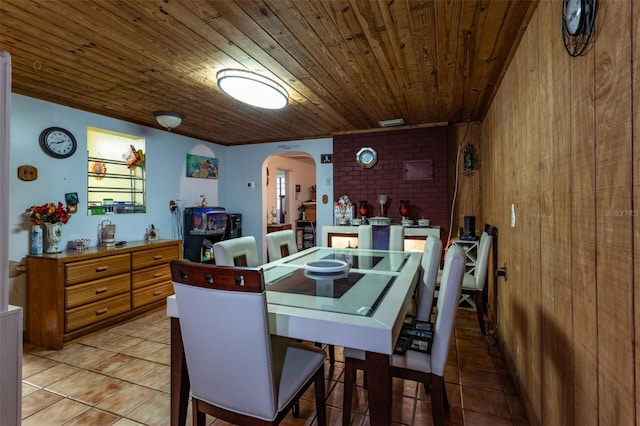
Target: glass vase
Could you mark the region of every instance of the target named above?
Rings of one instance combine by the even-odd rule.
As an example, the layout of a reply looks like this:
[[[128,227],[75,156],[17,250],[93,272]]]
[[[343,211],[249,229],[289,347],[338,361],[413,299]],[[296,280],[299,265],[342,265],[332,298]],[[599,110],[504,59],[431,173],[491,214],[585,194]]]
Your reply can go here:
[[[408,214],[409,212],[408,208],[409,202],[409,200],[400,200],[400,207],[399,212],[403,220],[407,219]]]
[[[362,219],[363,219],[366,217],[367,211],[367,201],[365,200],[361,200],[359,203],[359,213]]]

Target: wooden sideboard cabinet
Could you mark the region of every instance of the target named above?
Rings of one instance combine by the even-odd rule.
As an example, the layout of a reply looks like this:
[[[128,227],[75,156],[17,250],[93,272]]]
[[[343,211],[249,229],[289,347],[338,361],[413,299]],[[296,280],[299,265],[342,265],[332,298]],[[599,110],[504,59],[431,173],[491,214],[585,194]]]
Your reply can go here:
[[[322,226],[322,241],[321,245],[329,247],[344,248],[356,248],[358,245],[358,226]],[[441,231],[439,226],[425,227],[403,227],[404,239],[404,251],[423,251],[426,238],[430,235],[440,238]]]
[[[177,240],[163,240],[154,242],[141,241],[128,243],[124,247],[113,248],[93,247],[82,251],[68,250],[59,254],[27,255],[27,277],[26,342],[52,349],[61,349],[65,342],[120,322],[161,306],[165,303],[166,297],[173,294],[169,263],[182,257],[182,243]]]
[[[291,230],[292,228],[292,224],[267,224],[267,233],[275,232],[283,230]]]

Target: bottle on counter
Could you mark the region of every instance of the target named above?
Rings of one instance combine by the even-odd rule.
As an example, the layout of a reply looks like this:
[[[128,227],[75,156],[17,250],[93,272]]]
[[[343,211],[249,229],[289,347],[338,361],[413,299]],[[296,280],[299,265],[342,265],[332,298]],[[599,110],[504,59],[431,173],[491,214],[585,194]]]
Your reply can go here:
[[[42,226],[38,224],[33,224],[31,232],[31,254],[38,255],[43,254],[43,231]]]

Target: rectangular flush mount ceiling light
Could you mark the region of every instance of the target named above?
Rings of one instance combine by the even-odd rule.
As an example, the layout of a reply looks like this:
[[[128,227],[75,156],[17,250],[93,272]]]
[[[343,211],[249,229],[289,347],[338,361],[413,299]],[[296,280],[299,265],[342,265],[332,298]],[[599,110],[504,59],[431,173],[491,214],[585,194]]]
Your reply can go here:
[[[405,121],[401,118],[397,118],[399,119],[395,119],[379,121],[378,124],[382,127],[390,127],[397,126],[405,124]]]

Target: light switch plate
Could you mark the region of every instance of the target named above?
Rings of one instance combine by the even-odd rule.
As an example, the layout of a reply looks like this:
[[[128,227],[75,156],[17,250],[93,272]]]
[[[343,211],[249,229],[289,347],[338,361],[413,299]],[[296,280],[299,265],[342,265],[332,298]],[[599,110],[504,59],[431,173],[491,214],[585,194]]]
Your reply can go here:
[[[516,227],[516,215],[515,204],[512,203],[511,206],[511,227],[514,228]]]
[[[38,176],[38,172],[36,167],[29,165],[21,165],[23,166],[19,166],[17,170],[19,179],[25,181],[32,181],[36,180]]]

